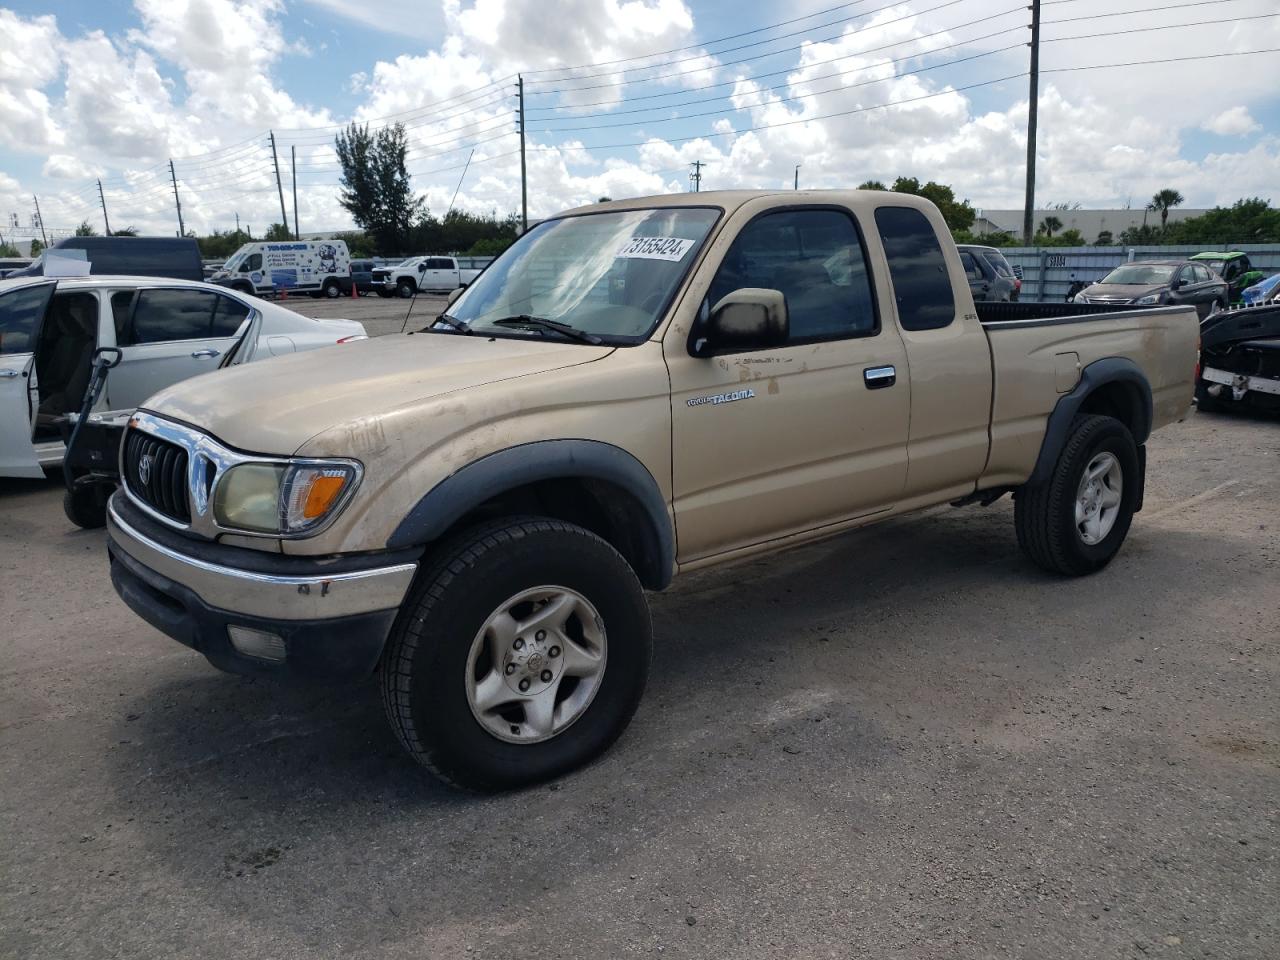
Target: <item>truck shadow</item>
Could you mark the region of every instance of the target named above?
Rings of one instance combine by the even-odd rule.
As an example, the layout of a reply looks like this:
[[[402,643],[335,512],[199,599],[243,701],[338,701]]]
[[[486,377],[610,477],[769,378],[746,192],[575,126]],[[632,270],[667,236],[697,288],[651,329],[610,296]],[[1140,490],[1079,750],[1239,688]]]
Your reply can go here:
[[[445,788],[405,757],[386,724],[375,684],[329,688],[297,687],[220,675],[196,658],[134,697],[111,735],[131,748],[113,753],[108,773],[116,807],[141,812],[138,834],[154,861],[209,909],[233,915],[257,912],[249,882],[315,885],[316,868],[341,869],[344,890],[402,885],[419,898],[430,885],[436,905],[411,923],[482,918],[490,908],[482,891],[543,884],[571,860],[608,874],[600,859],[638,861],[669,825],[668,810],[737,805],[780,763],[790,764],[775,802],[811,804],[839,778],[873,781],[879,769],[899,762],[929,718],[981,728],[1018,698],[1033,698],[1117,642],[1113,631],[1074,631],[1054,641],[1037,628],[1044,603],[1078,605],[1082,622],[1111,616],[1140,589],[1142,605],[1189,606],[1180,576],[1141,577],[1142,555],[1155,546],[1195,576],[1221,539],[1136,528],[1125,554],[1102,576],[1069,581],[1041,575],[1018,557],[1007,503],[986,511],[968,510],[891,522],[769,559],[690,576],[653,602],[657,646],[649,690],[631,729],[604,759],[562,781],[512,794],[479,797]],[[293,915],[256,918],[305,939],[320,902]],[[411,871],[413,862],[437,870],[432,880]],[[358,914],[359,896],[340,911]],[[989,679],[1001,671],[1017,681]]]

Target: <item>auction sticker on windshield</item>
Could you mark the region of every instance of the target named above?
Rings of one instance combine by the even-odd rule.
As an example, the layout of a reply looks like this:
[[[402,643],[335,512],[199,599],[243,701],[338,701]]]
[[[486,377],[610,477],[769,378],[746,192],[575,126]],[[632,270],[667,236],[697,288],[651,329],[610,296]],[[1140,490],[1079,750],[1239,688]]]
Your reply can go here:
[[[637,259],[648,259],[670,261],[679,261],[695,244],[694,240],[670,237],[634,237],[623,244],[616,254],[616,258]]]

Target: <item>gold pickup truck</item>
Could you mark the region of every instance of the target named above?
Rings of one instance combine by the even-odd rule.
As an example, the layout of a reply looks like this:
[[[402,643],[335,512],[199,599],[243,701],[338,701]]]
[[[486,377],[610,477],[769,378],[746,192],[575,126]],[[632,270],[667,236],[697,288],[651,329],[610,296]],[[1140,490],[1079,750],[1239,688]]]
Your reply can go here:
[[[785,192],[676,195],[597,204],[546,220],[527,232],[423,331],[274,360],[187,381],[152,397],[133,417],[121,448],[123,486],[108,506],[110,568],[117,592],[143,619],[229,671],[322,678],[378,676],[390,722],[412,757],[454,784],[493,790],[556,776],[591,759],[618,738],[639,703],[649,667],[652,629],[645,596],[684,572],[791,546],[935,504],[987,502],[1012,493],[1018,544],[1033,563],[1066,576],[1097,572],[1117,553],[1142,502],[1147,436],[1188,413],[1197,365],[1197,317],[1193,307],[1123,310],[1059,304],[974,304],[960,259],[938,210],[925,200],[892,192]]]

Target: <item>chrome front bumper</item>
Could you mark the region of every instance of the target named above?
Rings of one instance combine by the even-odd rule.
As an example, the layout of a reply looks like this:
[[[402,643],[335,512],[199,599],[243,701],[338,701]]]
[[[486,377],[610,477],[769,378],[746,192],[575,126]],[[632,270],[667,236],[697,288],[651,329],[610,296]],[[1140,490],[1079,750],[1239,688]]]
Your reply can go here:
[[[192,591],[209,606],[249,616],[290,621],[327,619],[398,608],[412,582],[417,563],[404,563],[345,572],[328,573],[317,563],[315,572],[303,575],[260,572],[240,569],[188,556],[145,535],[122,518],[113,499],[108,508],[107,529],[113,545],[141,565]]]

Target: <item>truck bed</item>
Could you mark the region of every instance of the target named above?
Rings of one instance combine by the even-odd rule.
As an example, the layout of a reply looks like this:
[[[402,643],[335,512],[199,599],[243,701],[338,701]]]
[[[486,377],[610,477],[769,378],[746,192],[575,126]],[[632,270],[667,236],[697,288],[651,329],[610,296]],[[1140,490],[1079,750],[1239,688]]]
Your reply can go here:
[[[1115,313],[1131,310],[1147,310],[1153,307],[1137,307],[1131,304],[1080,304],[1064,302],[1012,302],[976,301],[975,305],[979,320],[984,323],[1036,320],[1055,320],[1070,317],[1082,317],[1096,314]]]

